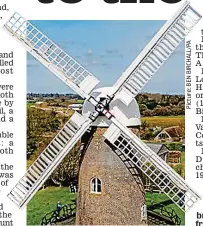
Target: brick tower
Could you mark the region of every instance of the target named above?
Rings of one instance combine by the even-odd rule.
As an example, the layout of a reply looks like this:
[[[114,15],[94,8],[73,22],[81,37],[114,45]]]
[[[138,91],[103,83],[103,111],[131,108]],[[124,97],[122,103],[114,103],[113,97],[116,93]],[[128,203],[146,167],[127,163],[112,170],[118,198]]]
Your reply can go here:
[[[102,115],[93,125],[91,132],[82,138],[83,149],[82,147],[83,156],[79,174],[79,188],[77,204],[76,225],[145,225],[144,212],[143,210],[145,205],[144,190],[141,172],[122,155],[109,144],[102,135],[106,130],[109,124],[109,123]],[[112,102],[110,108],[115,110],[115,114],[120,114],[120,119],[125,121],[126,125],[134,128],[133,131],[137,132],[140,124],[140,117],[138,105],[134,99],[132,104],[126,108],[121,99],[117,99]],[[98,92],[101,98],[111,90],[102,87]],[[88,102],[84,104],[83,114],[87,114],[89,109]],[[122,110],[120,113],[118,109],[114,109],[114,105],[119,105]],[[123,113],[127,119],[123,117],[121,113]],[[124,110],[128,108],[128,113]]]

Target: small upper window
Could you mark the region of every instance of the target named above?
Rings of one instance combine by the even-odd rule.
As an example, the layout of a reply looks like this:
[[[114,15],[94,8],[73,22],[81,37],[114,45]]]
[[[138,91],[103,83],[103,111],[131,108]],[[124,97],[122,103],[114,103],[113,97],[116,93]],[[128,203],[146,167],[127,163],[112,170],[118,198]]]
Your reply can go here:
[[[101,180],[97,178],[92,178],[90,182],[91,193],[101,193]]]

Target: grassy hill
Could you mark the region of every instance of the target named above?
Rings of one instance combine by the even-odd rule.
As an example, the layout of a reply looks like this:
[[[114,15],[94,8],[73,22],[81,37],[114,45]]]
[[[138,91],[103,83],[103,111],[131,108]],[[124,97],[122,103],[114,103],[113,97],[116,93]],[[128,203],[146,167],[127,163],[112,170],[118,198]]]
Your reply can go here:
[[[63,204],[67,204],[72,203],[72,200],[76,199],[77,194],[71,193],[70,193],[68,188],[66,187],[49,187],[44,190],[40,190],[34,197],[30,202],[27,207],[27,225],[39,225],[42,218],[45,214],[53,210],[55,210],[57,202],[60,201],[62,205]],[[146,196],[146,203],[148,207],[152,207],[153,204],[154,210],[158,212],[159,212],[159,209],[157,204],[162,204],[167,203],[166,207],[168,207],[176,212],[181,219],[182,225],[184,225],[185,220],[184,213],[173,203],[170,200],[165,194],[153,193],[147,193]]]

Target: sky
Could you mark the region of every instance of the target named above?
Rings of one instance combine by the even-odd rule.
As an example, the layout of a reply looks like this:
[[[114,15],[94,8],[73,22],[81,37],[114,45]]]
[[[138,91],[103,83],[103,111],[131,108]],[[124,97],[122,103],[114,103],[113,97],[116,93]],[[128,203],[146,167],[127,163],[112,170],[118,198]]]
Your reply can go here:
[[[31,21],[36,27],[44,33],[63,49],[91,72],[95,76],[100,80],[99,87],[107,86],[111,86],[115,83],[122,73],[127,67],[136,57],[139,53],[152,38],[165,22],[165,21],[111,21],[92,21]],[[184,43],[182,43],[171,57],[152,78],[144,88],[143,92],[171,94],[184,94]],[[27,59],[27,72],[28,76],[27,81],[27,92],[42,93],[74,93],[72,90],[33,58],[29,53]]]

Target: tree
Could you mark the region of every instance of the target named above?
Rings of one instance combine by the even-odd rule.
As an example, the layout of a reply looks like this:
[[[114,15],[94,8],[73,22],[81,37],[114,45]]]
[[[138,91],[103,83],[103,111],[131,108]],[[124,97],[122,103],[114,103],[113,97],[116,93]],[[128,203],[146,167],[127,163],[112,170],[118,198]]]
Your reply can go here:
[[[74,180],[77,176],[78,175],[79,167],[80,153],[79,149],[80,147],[78,143],[71,151],[63,160],[52,174],[50,178],[56,186],[57,185],[61,187],[61,186],[70,185],[70,182]]]
[[[153,116],[154,115],[152,110],[146,110],[143,112],[143,116]]]
[[[27,158],[29,159],[32,154],[39,148],[41,150],[39,147],[40,142],[44,142],[47,137],[49,137],[53,138],[64,123],[63,122],[63,118],[61,118],[53,111],[45,111],[40,109],[32,108],[28,108],[27,113]]]
[[[145,110],[147,110],[147,106],[144,104],[140,104],[139,107],[141,115]]]
[[[155,100],[151,100],[147,102],[146,105],[148,109],[152,110],[157,106],[157,102]]]
[[[158,116],[165,116],[169,115],[169,112],[167,107],[163,107],[159,106],[160,107],[157,106],[154,110],[154,114]]]

